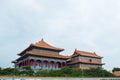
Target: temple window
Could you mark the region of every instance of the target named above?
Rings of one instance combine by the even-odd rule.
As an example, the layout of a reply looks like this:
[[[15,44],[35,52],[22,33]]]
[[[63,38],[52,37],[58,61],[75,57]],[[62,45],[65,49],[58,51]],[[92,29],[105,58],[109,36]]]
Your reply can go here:
[[[90,62],[92,62],[92,59],[89,59]]]

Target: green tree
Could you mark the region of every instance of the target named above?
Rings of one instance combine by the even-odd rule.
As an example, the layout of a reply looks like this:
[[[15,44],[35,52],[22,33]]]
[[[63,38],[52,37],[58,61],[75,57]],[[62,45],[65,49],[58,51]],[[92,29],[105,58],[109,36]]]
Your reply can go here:
[[[73,71],[72,72],[73,68],[65,67],[63,68],[61,68],[61,72],[63,76],[71,76],[71,75]]]
[[[42,69],[38,70],[36,73],[36,77],[37,76],[45,77],[49,75],[49,71],[47,70],[40,70]]]
[[[116,71],[120,71],[120,68],[116,67],[114,68],[113,68],[112,72]]]
[[[14,68],[6,68],[2,69],[2,74],[5,75],[14,75]]]
[[[0,66],[0,75],[2,75],[2,68]]]
[[[82,77],[83,75],[83,71],[80,69],[72,69],[72,73],[71,76],[74,77]]]
[[[49,72],[49,76],[52,77],[59,77],[63,76],[62,72],[60,71],[62,70],[50,70]]]
[[[101,68],[90,68],[92,69],[84,70],[85,72],[85,76],[92,77],[113,77],[114,75],[106,70],[105,70]]]
[[[102,70],[103,72],[102,68],[92,68],[88,70],[85,70],[86,76],[95,77],[99,77],[103,76],[103,74]]]
[[[21,70],[19,74],[23,76],[33,76],[34,72],[31,68],[31,67],[26,66],[22,68],[24,69],[22,70]]]
[[[0,68],[0,75],[8,75],[13,76],[14,75],[14,71],[15,71],[15,75],[20,76],[20,75],[23,76],[34,76],[32,75],[36,74],[36,76],[49,77],[83,77],[81,76],[88,77],[114,77],[114,75],[108,71],[104,69],[100,68],[93,68],[86,70],[77,69],[73,68],[66,67],[62,68],[59,70],[39,70],[35,73],[31,68],[32,67],[24,67],[22,68],[24,69],[20,70],[13,68],[3,68],[5,69]],[[113,71],[117,71],[120,69],[118,68],[114,68]]]

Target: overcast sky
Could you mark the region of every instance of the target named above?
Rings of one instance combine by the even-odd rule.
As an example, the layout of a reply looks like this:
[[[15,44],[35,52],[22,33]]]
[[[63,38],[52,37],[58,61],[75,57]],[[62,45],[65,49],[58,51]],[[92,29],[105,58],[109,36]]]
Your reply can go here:
[[[74,50],[74,49],[83,50],[81,51],[95,52],[99,55],[104,57],[103,59],[103,63],[105,63],[104,68],[110,70],[114,67],[120,67],[120,61],[119,63],[120,57],[120,0],[0,0],[0,67],[10,67],[12,66],[11,61],[16,60],[14,59],[18,58],[17,54],[24,50],[27,47],[32,43],[35,43],[39,41],[40,41],[42,37],[47,42],[58,47],[66,49],[61,54],[65,55],[69,55],[73,54]]]

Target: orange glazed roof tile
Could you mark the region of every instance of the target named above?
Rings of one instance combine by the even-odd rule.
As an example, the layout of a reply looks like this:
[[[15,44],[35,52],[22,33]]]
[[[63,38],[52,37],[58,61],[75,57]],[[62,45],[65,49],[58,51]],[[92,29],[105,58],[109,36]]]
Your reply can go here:
[[[26,54],[34,55],[39,56],[50,57],[57,58],[68,59],[69,57],[70,56],[65,56],[57,54],[47,53],[39,52],[27,51]]]
[[[63,51],[65,49],[59,48],[57,48],[47,43],[42,39],[42,40],[35,44],[32,44],[30,45],[42,48],[50,49],[59,51]]]
[[[102,58],[103,57],[99,56],[94,52],[93,53],[91,52],[82,51],[78,50],[75,49],[74,54],[73,53],[72,57],[80,55],[85,56],[94,57],[98,58]]]

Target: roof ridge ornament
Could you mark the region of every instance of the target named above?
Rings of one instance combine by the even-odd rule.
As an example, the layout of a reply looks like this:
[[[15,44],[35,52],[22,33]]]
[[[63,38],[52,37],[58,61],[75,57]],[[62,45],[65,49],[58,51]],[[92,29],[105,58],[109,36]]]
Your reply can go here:
[[[75,48],[75,53],[77,50],[77,48]]]
[[[77,54],[77,50],[76,47],[73,55]]]
[[[96,54],[96,52],[93,52],[93,54]]]
[[[45,42],[44,41],[43,37],[40,41],[36,42],[36,44],[37,44],[41,42]]]
[[[42,41],[44,41],[43,37],[41,40]]]
[[[60,51],[63,51],[65,49],[59,48],[58,48],[50,44],[45,41],[44,41],[43,37],[40,41],[35,44],[32,45],[37,47],[49,49]]]

